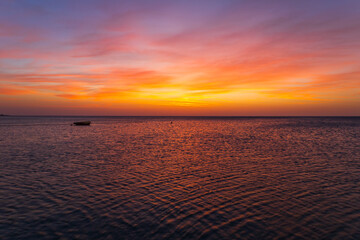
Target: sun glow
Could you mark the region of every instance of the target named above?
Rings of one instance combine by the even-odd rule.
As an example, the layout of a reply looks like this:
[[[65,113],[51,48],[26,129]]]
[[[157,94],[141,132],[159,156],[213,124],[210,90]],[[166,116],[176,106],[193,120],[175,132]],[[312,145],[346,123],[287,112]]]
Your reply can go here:
[[[310,9],[305,3],[290,3],[286,5],[273,1],[270,9],[267,2],[254,3],[250,1],[232,2],[234,1],[186,3],[177,2],[167,3],[153,1],[151,5],[128,2],[112,2],[106,10],[88,2],[86,11],[63,2],[42,4],[25,8],[15,1],[1,2],[0,27],[0,110],[10,114],[22,114],[31,110],[36,114],[88,114],[90,108],[93,114],[125,115],[129,114],[144,115],[162,114],[185,115],[191,114],[220,115],[360,115],[360,70],[359,59],[360,39],[359,15],[356,11],[360,5],[346,0],[340,6],[333,2],[316,1]],[[11,11],[19,11],[18,17],[11,16]],[[63,9],[68,15],[60,14],[56,9]],[[202,3],[201,11],[195,11]],[[346,18],[342,17],[341,13],[346,13]]]

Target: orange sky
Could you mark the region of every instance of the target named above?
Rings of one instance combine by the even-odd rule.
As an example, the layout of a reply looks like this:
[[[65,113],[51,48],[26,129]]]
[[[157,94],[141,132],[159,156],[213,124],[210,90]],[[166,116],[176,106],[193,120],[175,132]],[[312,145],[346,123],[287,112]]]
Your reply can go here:
[[[108,1],[70,2],[26,1],[28,2],[4,1],[0,5],[0,113],[26,115],[226,115],[234,116],[323,115],[360,115],[360,4],[356,1],[319,1],[315,4],[308,1],[272,1],[201,1],[197,2],[183,1],[169,3],[165,1],[135,1],[130,2]]]

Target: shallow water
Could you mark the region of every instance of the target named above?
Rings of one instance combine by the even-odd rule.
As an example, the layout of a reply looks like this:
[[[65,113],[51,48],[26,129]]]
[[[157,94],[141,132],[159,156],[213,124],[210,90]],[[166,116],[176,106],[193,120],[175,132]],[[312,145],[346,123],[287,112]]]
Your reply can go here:
[[[73,122],[90,118],[52,117],[0,117],[0,239],[265,239],[360,239],[360,118],[192,118],[92,117],[93,124],[89,126],[69,126]]]

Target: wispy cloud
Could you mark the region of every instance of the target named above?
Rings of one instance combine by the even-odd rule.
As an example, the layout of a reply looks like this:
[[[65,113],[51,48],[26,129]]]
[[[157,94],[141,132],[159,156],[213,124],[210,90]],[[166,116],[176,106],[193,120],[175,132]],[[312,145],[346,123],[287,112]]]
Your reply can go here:
[[[274,0],[270,1],[219,1],[176,2],[154,1],[131,2],[127,1],[96,1],[71,3],[65,0],[54,4],[46,3],[5,1],[1,3],[0,32],[0,82],[2,86],[0,94],[15,96],[25,94],[46,96],[53,98],[91,104],[95,102],[134,103],[141,110],[140,104],[206,107],[211,114],[211,108],[220,105],[241,106],[245,104],[257,104],[259,111],[263,111],[261,104],[268,102],[283,110],[287,104],[284,99],[297,101],[312,109],[312,103],[321,102],[325,104],[345,104],[349,101],[360,102],[359,92],[360,50],[360,4],[351,0],[341,1],[288,1]],[[353,114],[360,114],[359,106]]]

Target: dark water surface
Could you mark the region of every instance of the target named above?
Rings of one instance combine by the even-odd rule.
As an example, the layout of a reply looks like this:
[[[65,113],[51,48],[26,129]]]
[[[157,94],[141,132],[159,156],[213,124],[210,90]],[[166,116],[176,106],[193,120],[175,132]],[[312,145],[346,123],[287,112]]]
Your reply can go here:
[[[326,239],[360,239],[360,118],[118,118],[12,117],[0,117],[0,239]],[[70,126],[71,122],[84,119],[93,121],[92,126]]]

